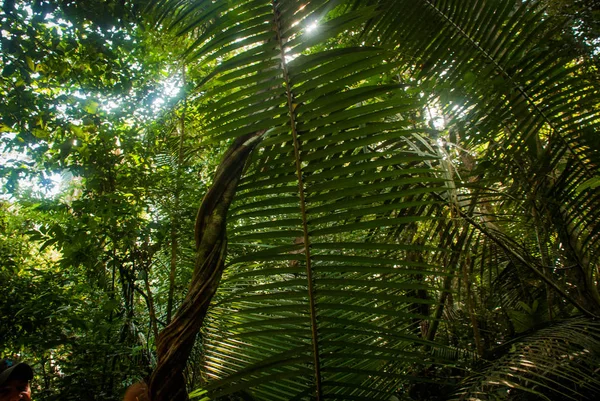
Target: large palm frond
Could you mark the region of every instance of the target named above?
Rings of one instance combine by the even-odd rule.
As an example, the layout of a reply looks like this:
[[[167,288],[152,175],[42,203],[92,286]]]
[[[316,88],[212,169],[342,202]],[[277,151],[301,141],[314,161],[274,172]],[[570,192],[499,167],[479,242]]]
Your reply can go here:
[[[441,215],[430,193],[441,190],[444,182],[429,165],[438,156],[426,150],[416,150],[409,137],[424,134],[407,119],[422,106],[399,90],[399,84],[381,82],[380,74],[394,74],[399,68],[393,54],[377,48],[344,46],[333,49],[322,42],[369,19],[373,10],[348,11],[334,2],[313,3],[248,1],[215,3],[210,8],[181,11],[193,19],[181,31],[199,27],[197,46],[190,54],[216,66],[201,85],[202,94],[211,100],[206,108],[207,134],[218,141],[264,130],[268,130],[240,186],[229,217],[231,261],[203,336],[208,379],[220,379],[211,387],[215,396],[250,387],[256,395],[271,399],[301,399],[328,394],[359,399],[385,399],[395,392],[398,381],[406,377],[405,361],[423,362],[414,352],[423,342],[414,327],[428,318],[426,305],[436,302],[427,295],[441,271],[420,254],[440,252],[434,245],[401,243],[389,232],[405,226],[418,233]],[[319,20],[319,33],[313,37],[304,32],[306,23]]]
[[[600,350],[600,327],[597,321],[583,318],[577,318],[555,323],[504,345],[496,351],[500,356],[477,373],[466,379],[461,389],[456,394],[456,400],[500,400],[517,398],[519,393],[528,393],[538,399],[550,400],[557,399],[571,400],[596,399],[600,393],[600,381],[597,376],[598,357]]]
[[[208,137],[217,142],[265,131],[238,190],[229,218],[230,261],[202,334],[207,384],[213,397],[248,388],[261,399],[387,399],[424,363],[435,362],[421,326],[432,317],[430,308],[450,286],[456,260],[444,267],[444,250],[469,247],[453,238],[469,234],[461,225],[439,223],[449,214],[440,204],[462,205],[471,201],[449,187],[448,177],[434,169],[440,156],[427,145],[438,135],[414,122],[423,107],[419,96],[408,95],[407,85],[428,83],[468,144],[487,147],[487,159],[511,164],[521,177],[537,177],[517,182],[524,189],[560,192],[565,206],[558,209],[568,235],[578,232],[582,242],[572,246],[589,255],[598,232],[590,203],[579,211],[580,198],[574,189],[595,176],[596,151],[589,146],[591,136],[581,133],[595,129],[597,89],[579,76],[576,61],[555,56],[545,47],[552,42],[552,26],[534,4],[510,0],[413,1],[403,0],[306,1],[221,1],[209,2],[162,1],[164,16],[172,14],[181,33],[193,33],[196,43],[188,55],[212,68],[199,85]],[[317,22],[318,29],[311,34],[306,27]],[[412,69],[414,73],[405,83],[404,72]],[[473,226],[486,234],[485,224]],[[568,98],[577,96],[577,108]],[[548,216],[557,216],[555,207]]]
[[[599,227],[595,205],[600,199],[600,187],[587,185],[598,180],[599,148],[597,142],[599,88],[574,53],[555,51],[554,45],[559,40],[561,24],[543,12],[543,2],[507,0],[487,1],[381,1],[376,5],[387,11],[371,20],[365,37],[372,42],[396,50],[406,62],[414,65],[413,77],[419,84],[426,83],[451,120],[448,126],[460,136],[462,147],[485,149],[482,168],[476,169],[475,173],[486,176],[485,186],[495,181],[497,186],[512,189],[499,191],[512,197],[504,210],[518,206],[529,216],[530,232],[535,232],[534,224],[544,221],[559,237],[564,249],[563,256],[581,272],[572,278],[592,296],[580,300],[591,309],[598,309],[600,299],[593,285],[594,265],[598,259],[597,246]],[[480,201],[489,202],[491,197],[482,197]]]

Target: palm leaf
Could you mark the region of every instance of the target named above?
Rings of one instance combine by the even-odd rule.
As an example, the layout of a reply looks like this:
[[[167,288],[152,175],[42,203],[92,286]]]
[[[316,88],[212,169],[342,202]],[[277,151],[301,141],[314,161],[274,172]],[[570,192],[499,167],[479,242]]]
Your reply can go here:
[[[556,399],[575,400],[596,398],[600,392],[600,382],[595,371],[598,364],[598,353],[600,349],[600,327],[596,321],[582,318],[576,318],[556,323],[504,345],[497,352],[502,356],[488,363],[486,367],[467,379],[454,399],[471,400],[505,399],[517,396],[521,392],[526,392],[546,400]]]
[[[187,54],[211,69],[198,86],[207,137],[217,142],[265,131],[240,184],[229,215],[230,261],[202,334],[207,387],[213,398],[249,388],[260,399],[387,399],[424,364],[455,365],[432,351],[437,346],[424,340],[420,326],[431,319],[430,307],[449,290],[444,278],[454,275],[454,266],[441,263],[457,237],[469,234],[469,242],[479,237],[444,222],[450,213],[441,204],[457,205],[461,216],[521,263],[536,269],[535,257],[509,235],[517,231],[493,232],[460,209],[475,199],[477,218],[484,215],[481,203],[491,201],[491,196],[479,197],[454,183],[435,149],[436,133],[415,124],[412,117],[421,114],[424,106],[418,95],[405,90],[410,84],[422,84],[450,117],[468,146],[487,146],[486,159],[515,167],[509,173],[519,189],[543,188],[539,193],[556,193],[566,206],[549,209],[548,219],[559,220],[568,238],[581,233],[582,243],[572,244],[576,254],[592,253],[598,230],[590,202],[580,211],[581,198],[576,189],[595,176],[597,152],[589,146],[596,121],[597,88],[580,77],[577,63],[567,57],[557,59],[547,48],[555,28],[535,4],[515,0],[407,1],[224,1],[209,3],[163,2],[182,33],[195,32],[196,43]],[[487,174],[480,188],[490,194],[498,185],[498,176]],[[304,26],[319,20],[319,35],[310,35]],[[577,96],[579,106],[569,115],[570,96]],[[528,201],[512,196],[511,201],[523,205]],[[452,237],[432,235],[442,229]],[[407,84],[404,80],[406,70],[413,70]],[[340,40],[342,32],[357,39]]]
[[[202,84],[203,95],[213,99],[206,109],[207,135],[219,141],[266,129],[266,137],[241,183],[229,217],[231,260],[203,336],[207,374],[215,382],[207,386],[214,397],[250,387],[255,395],[275,399],[298,399],[324,393],[360,399],[384,399],[395,391],[397,382],[407,379],[402,367],[408,361],[423,362],[413,351],[425,342],[414,334],[415,319],[428,319],[413,308],[417,304],[431,305],[435,300],[414,295],[432,289],[438,268],[410,255],[426,250],[436,252],[436,248],[398,243],[385,233],[391,228],[425,224],[436,216],[423,217],[437,202],[429,196],[445,183],[427,163],[437,156],[415,151],[404,138],[419,134],[403,116],[422,107],[412,99],[395,93],[398,85],[369,84],[369,79],[398,69],[390,53],[374,48],[317,49],[317,41],[302,33],[304,19],[324,17],[327,10],[334,9],[335,3],[312,3],[280,2],[269,8],[256,1],[226,5],[202,31],[190,55],[207,63],[219,61]],[[371,15],[368,9],[357,12],[340,13],[320,24],[320,42],[364,21]],[[373,375],[379,378],[377,387],[368,383]],[[196,14],[197,20],[207,21],[211,18]],[[387,146],[373,150],[383,142]]]
[[[564,242],[571,243],[573,258],[587,270],[588,258],[597,258],[595,251],[598,239],[597,212],[591,205],[598,203],[598,187],[581,192],[577,188],[598,175],[599,148],[592,138],[598,124],[599,87],[584,73],[584,66],[569,54],[558,54],[552,50],[553,39],[560,29],[560,21],[554,21],[541,12],[541,2],[495,1],[443,1],[427,0],[417,4],[409,1],[378,2],[385,12],[372,20],[367,38],[377,37],[382,44],[396,48],[403,57],[419,67],[415,72],[415,78],[430,81],[447,113],[454,116],[465,136],[472,144],[483,143],[491,139],[496,143],[489,147],[489,159],[502,171],[507,166],[520,166],[522,173],[521,191],[530,183],[533,173],[539,193],[538,207],[551,209],[553,224],[561,228]]]
[[[596,273],[593,267],[597,260],[598,212],[593,206],[598,200],[598,187],[586,187],[586,183],[598,179],[598,146],[591,146],[598,121],[599,88],[585,72],[585,66],[571,54],[552,52],[556,36],[560,34],[560,22],[544,15],[541,2],[495,1],[428,1],[419,2],[383,0],[377,4],[386,11],[371,20],[364,38],[393,49],[408,63],[416,65],[413,78],[428,82],[429,91],[451,119],[449,125],[464,139],[460,145],[468,148],[484,145],[488,150],[483,159],[496,168],[485,170],[486,178],[478,190],[499,189],[500,210],[509,212],[516,207],[527,212],[529,233],[535,233],[542,220],[557,237],[565,245],[561,256],[583,273],[571,277],[588,295],[570,291],[572,297],[589,310],[598,311],[600,300],[592,280]],[[506,177],[512,181],[512,188],[506,192]],[[481,202],[490,202],[490,197],[480,197]],[[511,228],[502,227],[509,238]]]

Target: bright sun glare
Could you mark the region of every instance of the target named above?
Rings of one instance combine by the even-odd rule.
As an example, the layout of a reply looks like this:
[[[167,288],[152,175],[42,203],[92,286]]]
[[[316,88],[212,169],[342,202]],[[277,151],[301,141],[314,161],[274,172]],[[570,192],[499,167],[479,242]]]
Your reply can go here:
[[[318,25],[319,24],[315,21],[314,21],[310,23],[309,23],[306,28],[306,32],[308,33],[312,33],[313,32],[317,29]]]

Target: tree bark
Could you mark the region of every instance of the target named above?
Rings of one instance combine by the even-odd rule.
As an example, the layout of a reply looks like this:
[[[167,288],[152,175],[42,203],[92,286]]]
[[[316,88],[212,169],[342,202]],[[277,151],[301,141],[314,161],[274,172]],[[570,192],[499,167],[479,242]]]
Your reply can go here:
[[[146,300],[148,308],[151,327],[155,338],[158,338],[158,328],[153,296],[150,285],[149,281],[150,267],[148,267],[145,272],[144,281],[147,297],[146,295]]]
[[[196,224],[196,235],[197,257],[190,287],[186,297],[173,319],[161,332],[157,340],[157,365],[151,376],[149,390],[151,401],[188,401],[183,372],[197,335],[201,328],[211,300],[216,292],[224,267],[224,259],[226,251],[226,240],[225,229],[226,215],[234,195],[245,164],[264,130],[237,138],[226,153],[215,175],[214,183],[204,198],[197,215]]]

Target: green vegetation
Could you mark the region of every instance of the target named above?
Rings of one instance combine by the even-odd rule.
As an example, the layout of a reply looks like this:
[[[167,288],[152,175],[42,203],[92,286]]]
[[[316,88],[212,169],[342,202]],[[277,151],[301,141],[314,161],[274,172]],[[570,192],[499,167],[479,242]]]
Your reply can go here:
[[[0,350],[30,362],[36,374],[33,390],[35,400],[120,400],[127,385],[146,377],[152,401],[199,399],[222,400],[580,400],[600,397],[600,264],[599,5],[588,1],[450,0],[297,0],[3,1],[1,22],[0,127],[0,283]]]

